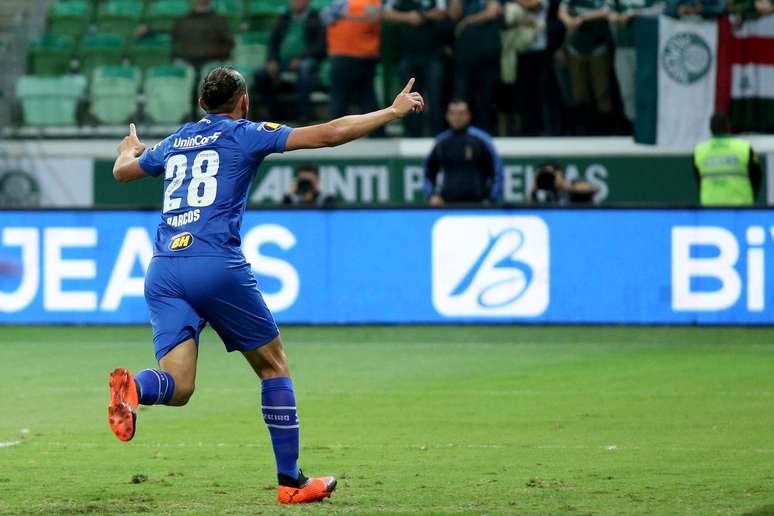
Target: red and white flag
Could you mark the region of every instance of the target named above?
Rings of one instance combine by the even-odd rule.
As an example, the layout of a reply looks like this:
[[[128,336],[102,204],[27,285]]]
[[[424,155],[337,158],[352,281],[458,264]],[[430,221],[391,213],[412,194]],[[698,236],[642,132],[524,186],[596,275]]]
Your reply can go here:
[[[774,132],[774,16],[767,16],[756,20],[748,20],[739,28],[734,28],[730,20],[726,18],[720,20],[716,101],[716,110],[730,113],[735,131],[746,132]]]

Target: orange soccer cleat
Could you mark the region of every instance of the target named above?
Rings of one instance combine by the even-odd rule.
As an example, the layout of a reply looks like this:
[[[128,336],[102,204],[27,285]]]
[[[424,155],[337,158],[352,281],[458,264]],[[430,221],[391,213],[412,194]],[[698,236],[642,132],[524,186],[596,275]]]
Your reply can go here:
[[[109,375],[110,403],[108,409],[108,421],[113,432],[121,441],[128,441],[132,439],[135,433],[136,418],[138,403],[138,397],[136,385],[132,374],[126,368],[117,368]]]
[[[337,482],[336,478],[332,476],[306,478],[301,475],[303,481],[301,487],[295,487],[280,485],[277,491],[277,499],[280,503],[287,504],[292,504],[317,502],[329,497],[336,488]]]

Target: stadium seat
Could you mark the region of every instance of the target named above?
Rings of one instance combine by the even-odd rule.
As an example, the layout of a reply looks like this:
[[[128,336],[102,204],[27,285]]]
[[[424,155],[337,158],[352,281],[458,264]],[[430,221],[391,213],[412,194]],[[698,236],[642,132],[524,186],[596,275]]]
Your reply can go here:
[[[91,7],[88,2],[80,0],[72,0],[65,2],[59,2],[52,5],[49,14],[49,32],[56,34],[67,34],[77,38],[86,33],[90,25]]]
[[[213,5],[215,12],[227,18],[231,31],[235,33],[239,32],[242,21],[243,9],[241,3],[237,0],[214,0]]]
[[[150,4],[147,10],[146,20],[150,30],[156,32],[171,32],[177,19],[190,11],[190,4],[185,0],[160,0]]]
[[[156,33],[141,38],[135,41],[128,51],[128,55],[133,64],[144,71],[153,66],[166,65],[171,63],[172,48],[171,37],[169,34],[162,34]]]
[[[91,85],[90,97],[90,113],[100,122],[110,124],[119,124],[127,122],[136,112],[141,74],[139,68],[132,66],[100,66],[95,69]]]
[[[131,0],[111,0],[101,5],[98,10],[97,19],[97,30],[102,33],[116,34],[127,37],[132,35],[140,24],[142,19],[142,6],[135,1]]]
[[[83,75],[90,76],[94,69],[99,66],[108,65],[116,65],[121,64],[124,54],[124,39],[122,36],[110,34],[89,34],[84,37],[79,50],[80,62],[80,70]]]
[[[333,0],[313,0],[310,2],[310,6],[314,9],[320,11],[330,6],[331,5]]]
[[[104,1],[102,0],[57,0],[61,3],[63,2],[84,1],[89,4],[90,8],[92,12],[96,12],[98,5]]]
[[[270,33],[268,32],[257,31],[238,34],[235,39],[235,46],[232,53],[232,61],[235,66],[252,69],[254,71],[264,66],[266,60]]]
[[[195,73],[192,67],[183,65],[163,65],[152,67],[147,71],[144,83],[144,90],[147,100],[145,111],[149,118],[158,123],[179,123],[191,113]]]
[[[287,10],[287,3],[274,0],[252,0],[247,9],[246,16],[249,25],[252,30],[260,30],[271,31],[273,28],[278,17]]]
[[[61,75],[66,73],[69,69],[75,47],[72,36],[66,35],[45,34],[33,39],[30,44],[30,73],[33,75]]]
[[[64,75],[66,76],[52,77],[23,76],[18,79],[16,86],[16,96],[21,101],[24,125],[31,126],[69,126],[77,124],[77,110],[79,101],[84,94],[87,83],[86,77],[79,75]]]

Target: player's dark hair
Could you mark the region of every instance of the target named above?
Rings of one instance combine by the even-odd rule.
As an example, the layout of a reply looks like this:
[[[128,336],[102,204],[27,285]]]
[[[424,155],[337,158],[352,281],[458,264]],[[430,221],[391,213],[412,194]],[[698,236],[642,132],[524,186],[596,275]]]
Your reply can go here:
[[[317,166],[313,164],[309,163],[304,163],[298,167],[298,172],[310,172],[314,174],[319,177],[319,171]]]
[[[246,93],[247,89],[245,80],[240,73],[230,67],[218,67],[209,72],[202,81],[200,88],[200,96],[208,113],[230,113],[234,110],[240,97]]]
[[[727,113],[718,112],[713,114],[710,121],[710,130],[713,135],[730,134],[732,131],[732,126],[731,121]]]

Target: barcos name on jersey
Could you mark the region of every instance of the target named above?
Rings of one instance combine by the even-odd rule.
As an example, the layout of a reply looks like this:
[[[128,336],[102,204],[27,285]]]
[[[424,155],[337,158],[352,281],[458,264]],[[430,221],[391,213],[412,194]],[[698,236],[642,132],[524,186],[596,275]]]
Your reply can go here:
[[[174,148],[188,149],[213,143],[217,140],[222,133],[218,131],[209,136],[196,135],[194,136],[182,138],[178,137],[174,139],[172,146]]]
[[[198,221],[200,218],[200,212],[199,208],[194,210],[190,210],[184,213],[170,217],[166,218],[166,223],[171,226],[175,227],[179,227],[189,223]]]

